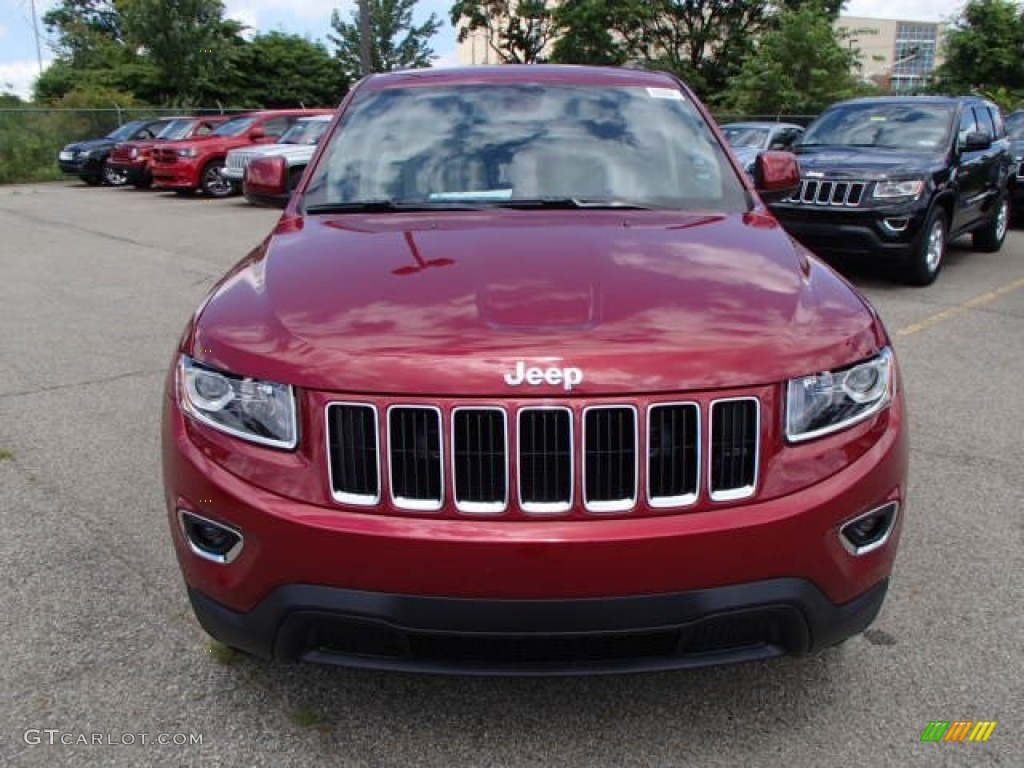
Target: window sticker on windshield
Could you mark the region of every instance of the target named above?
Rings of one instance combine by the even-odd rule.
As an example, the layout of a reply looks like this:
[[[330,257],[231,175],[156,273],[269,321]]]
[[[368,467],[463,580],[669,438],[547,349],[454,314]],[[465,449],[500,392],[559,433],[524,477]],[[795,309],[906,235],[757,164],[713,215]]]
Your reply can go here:
[[[649,96],[653,98],[682,101],[684,100],[684,96],[680,91],[670,88],[647,87],[646,89]]]
[[[883,122],[887,120],[887,117],[883,115],[873,115],[868,119],[873,122]]]

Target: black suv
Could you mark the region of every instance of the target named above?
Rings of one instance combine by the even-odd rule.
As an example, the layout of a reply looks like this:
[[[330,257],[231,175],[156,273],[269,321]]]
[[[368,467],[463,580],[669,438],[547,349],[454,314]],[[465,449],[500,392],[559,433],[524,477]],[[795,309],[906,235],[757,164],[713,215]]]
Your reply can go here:
[[[933,283],[940,271],[947,241],[970,231],[976,250],[997,251],[1005,239],[1009,218],[1008,181],[1012,164],[1010,145],[998,107],[983,98],[910,96],[856,99],[832,105],[811,124],[793,150],[799,156],[802,179],[798,192],[770,207],[787,230],[807,247],[822,256],[880,256],[900,261],[907,281],[918,286]]]
[[[155,118],[157,119],[139,120],[126,123],[102,138],[89,140],[66,145],[58,152],[58,164],[63,173],[77,176],[90,185],[98,185],[103,183],[119,186],[127,182],[127,174],[108,165],[107,161],[115,144],[126,141],[152,139],[174,118]]]

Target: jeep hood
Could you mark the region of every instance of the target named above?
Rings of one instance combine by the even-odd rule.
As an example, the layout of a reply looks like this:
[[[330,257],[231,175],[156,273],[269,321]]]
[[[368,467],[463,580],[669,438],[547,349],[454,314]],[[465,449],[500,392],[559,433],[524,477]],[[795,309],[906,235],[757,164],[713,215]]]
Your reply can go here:
[[[321,216],[282,220],[276,232],[221,280],[198,315],[183,347],[198,359],[229,371],[317,389],[356,393],[474,396],[565,396],[562,388],[547,384],[511,387],[502,378],[522,361],[529,367],[577,367],[585,377],[572,394],[636,394],[764,384],[843,365],[871,356],[885,340],[875,314],[847,283],[807,254],[766,214],[700,216],[675,213],[590,211],[503,211]]]
[[[909,175],[929,173],[933,169],[943,167],[944,162],[941,155],[932,153],[910,152],[903,150],[862,147],[830,146],[797,146],[794,150],[798,156],[802,175],[806,177],[817,171],[830,178],[883,179],[891,177],[905,178]]]

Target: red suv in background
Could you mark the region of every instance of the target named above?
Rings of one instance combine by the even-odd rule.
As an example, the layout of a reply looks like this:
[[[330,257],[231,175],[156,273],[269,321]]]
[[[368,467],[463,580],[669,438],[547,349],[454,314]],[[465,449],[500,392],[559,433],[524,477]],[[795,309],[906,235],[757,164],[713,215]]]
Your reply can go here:
[[[252,112],[235,116],[208,135],[194,137],[188,140],[170,142],[154,148],[151,165],[154,186],[173,189],[180,194],[190,194],[198,189],[208,196],[223,197],[238,191],[233,184],[219,175],[228,151],[242,146],[273,143],[300,117],[321,114],[330,114],[332,110],[301,110],[297,109]]]
[[[151,153],[154,146],[162,143],[207,135],[230,118],[226,114],[197,117],[175,117],[153,139],[122,142],[115,145],[108,160],[108,166],[125,177],[127,182],[138,188],[149,188],[153,180],[150,165]]]
[[[216,285],[188,323],[168,375],[163,420],[165,496],[173,540],[194,610],[204,628],[225,643],[263,656],[382,668],[472,673],[549,674],[650,670],[757,659],[824,648],[860,631],[876,617],[886,593],[902,523],[908,464],[907,419],[898,367],[884,325],[864,297],[784,232],[761,197],[792,194],[800,180],[795,155],[762,152],[748,178],[695,94],[670,74],[622,69],[533,65],[405,72],[368,76],[353,89],[274,231]]]

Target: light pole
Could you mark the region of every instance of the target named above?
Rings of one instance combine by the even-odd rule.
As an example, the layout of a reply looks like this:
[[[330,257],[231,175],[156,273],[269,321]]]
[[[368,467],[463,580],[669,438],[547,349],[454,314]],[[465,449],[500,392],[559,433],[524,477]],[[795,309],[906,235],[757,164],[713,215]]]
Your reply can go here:
[[[364,77],[372,73],[373,69],[372,52],[372,30],[370,0],[359,0],[360,55],[360,62],[362,73]]]
[[[35,4],[35,0],[31,0],[30,5],[37,57],[37,61],[39,73],[41,75],[43,71],[41,55],[39,30],[38,29],[38,22]]]

